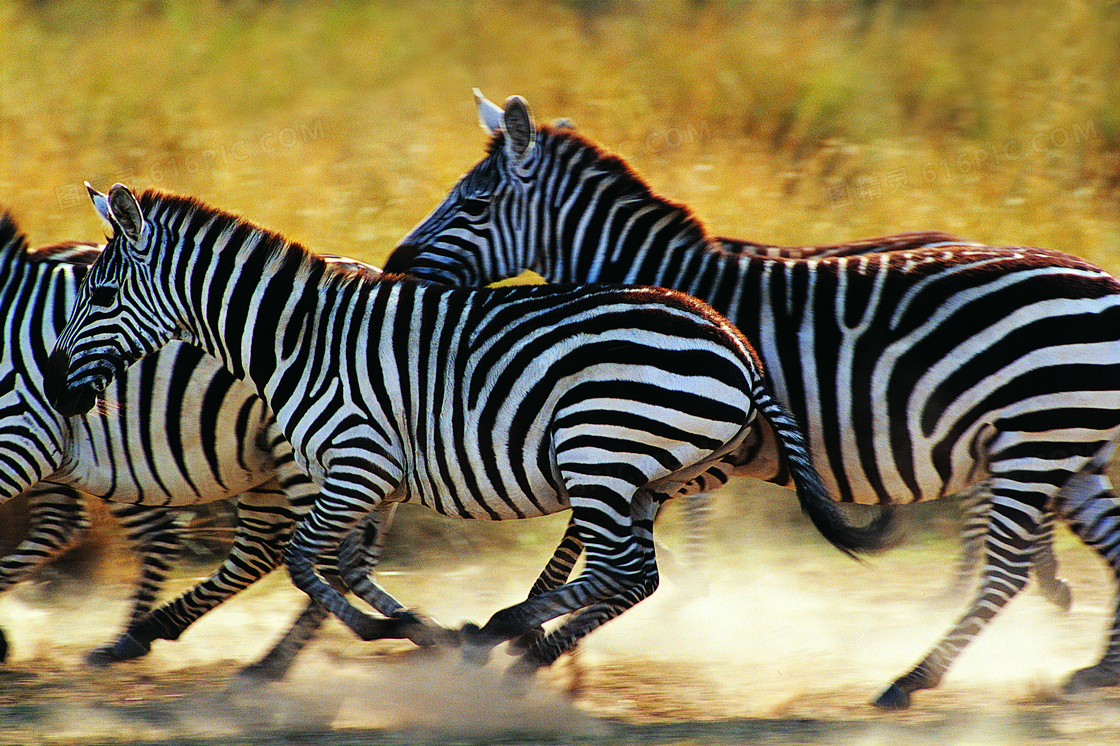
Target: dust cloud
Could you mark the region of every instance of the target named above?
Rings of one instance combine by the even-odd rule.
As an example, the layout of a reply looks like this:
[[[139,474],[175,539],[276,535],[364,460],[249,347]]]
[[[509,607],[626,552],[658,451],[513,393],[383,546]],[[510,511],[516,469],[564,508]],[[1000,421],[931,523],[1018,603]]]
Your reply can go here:
[[[1070,541],[1059,541],[1059,558],[1074,591],[1074,610],[1063,615],[1029,586],[963,654],[937,690],[916,693],[910,712],[882,714],[868,704],[889,682],[915,664],[964,610],[968,595],[944,599],[955,556],[955,542],[922,540],[864,563],[852,562],[801,531],[745,526],[715,544],[702,576],[680,567],[680,542],[669,528],[662,558],[662,586],[654,596],[586,638],[577,651],[537,677],[522,697],[512,697],[500,678],[511,659],[499,647],[486,668],[467,667],[456,652],[417,651],[400,642],[362,643],[332,620],[283,683],[250,688],[234,687],[236,671],[265,652],[303,605],[303,597],[279,572],[196,623],[178,642],[157,642],[148,658],[98,672],[82,665],[84,652],[113,636],[128,609],[127,584],[73,586],[62,592],[29,585],[0,597],[0,622],[12,642],[13,657],[0,670],[0,744],[37,742],[29,735],[48,733],[60,742],[236,736],[259,732],[386,733],[408,741],[542,739],[612,743],[621,731],[648,744],[685,741],[860,744],[942,743],[993,746],[1028,743],[1108,743],[1120,722],[1120,694],[1110,692],[1073,700],[1058,695],[1063,677],[1099,656],[1112,606],[1113,585],[1098,559]],[[490,613],[523,597],[548,553],[475,553],[469,561],[382,573],[381,580],[392,592],[450,626],[486,620]],[[187,587],[194,578],[180,578],[168,593]]]

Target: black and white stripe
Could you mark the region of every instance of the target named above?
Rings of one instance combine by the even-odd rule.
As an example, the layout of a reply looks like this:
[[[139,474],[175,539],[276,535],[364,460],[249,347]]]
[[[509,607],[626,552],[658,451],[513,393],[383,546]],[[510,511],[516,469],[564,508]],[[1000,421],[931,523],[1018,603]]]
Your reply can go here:
[[[94,200],[116,232],[80,290],[77,308],[53,355],[48,386],[64,413],[85,406],[127,364],[179,337],[201,346],[256,389],[274,412],[299,461],[321,486],[320,496],[290,542],[285,556],[294,581],[366,639],[379,636],[386,620],[364,616],[314,574],[313,559],[338,545],[364,515],[403,502],[420,503],[449,516],[488,520],[526,518],[571,509],[576,534],[586,549],[587,563],[578,578],[498,613],[482,628],[466,629],[470,650],[485,651],[563,614],[576,613],[558,630],[531,643],[517,670],[545,666],[587,633],[648,595],[658,585],[651,530],[654,511],[663,498],[692,485],[740,447],[761,411],[775,432],[808,515],[828,539],[848,552],[882,545],[885,523],[860,528],[847,525],[811,470],[797,427],[768,394],[753,353],[739,334],[707,306],[683,294],[661,289],[558,289],[544,286],[465,291],[336,270],[296,244],[193,200],[148,192],[139,201],[121,184]],[[416,642],[432,638],[349,557],[349,541],[339,556],[344,578],[357,594],[392,621],[406,619]]]
[[[101,407],[85,416],[64,420],[48,403],[42,381],[51,348],[73,308],[80,281],[101,248],[73,243],[31,250],[10,216],[0,217],[0,459],[0,503],[26,491],[30,499],[30,530],[25,540],[0,563],[0,591],[8,589],[75,542],[89,524],[83,502],[91,495],[106,499],[141,556],[141,574],[127,628],[118,641],[93,652],[90,660],[103,663],[145,654],[154,638],[174,639],[198,617],[276,567],[296,517],[317,493],[309,478],[299,469],[270,412],[256,395],[198,349],[178,342],[134,368],[107,389]],[[237,496],[238,526],[230,555],[213,575],[167,605],[151,611],[178,548],[177,508]],[[289,666],[299,646],[289,645],[275,652],[254,672],[277,677]],[[314,615],[306,615],[301,629],[289,634],[305,641],[315,630]]]
[[[488,283],[529,269],[554,282],[605,282],[671,286],[706,300],[740,328],[757,349],[780,400],[806,428],[813,460],[836,500],[885,504],[934,499],[972,487],[988,508],[985,569],[980,590],[963,618],[914,670],[897,680],[877,702],[884,707],[905,707],[913,690],[935,686],[960,650],[1026,582],[1032,552],[1057,513],[1120,573],[1120,528],[1116,496],[1102,466],[1120,431],[1120,283],[1097,267],[1070,256],[1038,249],[981,247],[952,241],[897,251],[838,251],[837,255],[800,260],[753,249],[759,245],[710,237],[686,208],[656,196],[627,165],[568,129],[536,128],[523,101],[515,97],[502,109],[478,97],[483,124],[494,133],[487,155],[392,255],[385,269],[454,285]],[[1100,663],[1075,674],[1068,688],[1120,684],[1120,609]],[[781,480],[771,466],[748,461],[741,472]],[[773,448],[757,453],[773,462]]]

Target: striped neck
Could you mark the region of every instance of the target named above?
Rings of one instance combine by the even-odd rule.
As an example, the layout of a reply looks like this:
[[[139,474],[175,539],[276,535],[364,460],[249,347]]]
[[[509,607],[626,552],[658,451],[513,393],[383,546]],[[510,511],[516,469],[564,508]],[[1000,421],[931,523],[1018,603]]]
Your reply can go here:
[[[542,276],[549,281],[570,283],[599,282],[650,285],[664,284],[663,280],[691,272],[704,256],[720,246],[709,238],[701,221],[685,206],[659,196],[619,157],[609,154],[573,132],[551,132],[551,142],[545,142],[556,163],[541,170],[580,175],[578,185],[555,183],[549,213],[554,225],[533,231],[543,245],[538,247]]]
[[[181,337],[217,358],[238,378],[253,386],[267,402],[275,390],[285,362],[292,358],[306,327],[316,315],[327,283],[343,281],[352,272],[328,269],[327,264],[302,246],[241,219],[188,198],[148,193],[140,201],[157,237],[152,273],[164,310],[177,321]]]

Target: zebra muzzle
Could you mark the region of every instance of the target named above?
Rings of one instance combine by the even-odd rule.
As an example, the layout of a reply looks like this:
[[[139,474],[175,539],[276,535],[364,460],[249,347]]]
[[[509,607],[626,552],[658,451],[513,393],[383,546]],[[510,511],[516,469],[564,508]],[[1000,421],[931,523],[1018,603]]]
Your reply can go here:
[[[99,387],[93,383],[87,383],[72,387],[69,382],[69,357],[63,352],[57,349],[49,358],[44,374],[44,387],[49,403],[63,416],[70,417],[85,414],[93,408],[98,395],[107,386],[107,381],[102,377],[98,377]]]

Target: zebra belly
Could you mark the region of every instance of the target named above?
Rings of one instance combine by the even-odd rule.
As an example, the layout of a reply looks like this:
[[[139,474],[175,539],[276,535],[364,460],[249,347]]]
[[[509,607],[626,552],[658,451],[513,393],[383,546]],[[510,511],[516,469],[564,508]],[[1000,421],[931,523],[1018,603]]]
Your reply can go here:
[[[483,520],[510,520],[544,516],[567,510],[569,506],[568,494],[556,477],[543,475],[536,470],[511,469],[506,453],[495,451],[483,453],[476,447],[436,457],[430,453],[416,459],[406,478],[408,488],[402,501],[421,504],[447,516]]]

